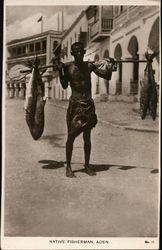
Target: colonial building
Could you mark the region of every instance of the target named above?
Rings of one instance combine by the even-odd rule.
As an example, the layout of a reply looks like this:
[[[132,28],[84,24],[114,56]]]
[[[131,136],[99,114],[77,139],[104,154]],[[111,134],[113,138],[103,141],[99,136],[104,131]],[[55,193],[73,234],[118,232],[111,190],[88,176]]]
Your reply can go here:
[[[64,35],[61,44],[61,58],[64,63],[71,61],[73,59],[70,53],[70,48],[72,43],[78,41],[83,41],[86,49],[85,60],[96,61],[105,58],[112,57],[117,60],[138,59],[145,59],[145,53],[148,48],[152,50],[159,50],[159,20],[160,10],[159,6],[112,6],[108,5],[106,6],[90,6],[86,8],[74,22]],[[96,76],[93,72],[91,76],[92,80],[92,94],[93,98],[108,99],[115,99],[133,101],[139,100],[139,89],[140,81],[143,77],[144,73],[145,63],[118,63],[118,67],[117,72],[113,72],[111,81],[107,81]],[[63,90],[59,83],[59,79],[58,77],[52,81],[52,97],[62,99],[68,98],[70,94],[70,90]],[[158,84],[159,82],[159,56],[153,61],[153,67],[155,70],[155,79]]]
[[[159,19],[160,11],[159,6],[105,6],[91,6],[87,9],[88,29],[88,39],[86,59],[94,60],[94,61],[111,56],[118,60],[137,59],[145,59],[144,55],[148,48],[152,50],[159,50]],[[99,97],[101,98],[107,95],[109,99],[130,100],[137,100],[139,96],[139,87],[140,81],[143,77],[144,73],[145,63],[119,63],[117,72],[113,72],[111,81],[108,82],[92,74],[93,88],[93,97]],[[153,66],[155,70],[155,79],[158,84],[159,80],[159,56],[153,61]]]
[[[57,46],[60,42],[61,36],[62,38],[62,33],[57,31],[49,30],[50,31],[42,32],[42,33],[20,39],[13,40],[7,43],[7,59],[6,63],[7,67],[6,71],[8,76],[7,77],[7,93],[10,97],[14,97],[14,96],[18,97],[20,96],[24,97],[25,93],[25,86],[24,79],[21,81],[14,81],[14,79],[10,78],[10,72],[14,71],[16,65],[23,65],[25,66],[29,61],[33,61],[36,55],[39,57],[41,66],[42,65],[47,65],[50,63],[51,59],[53,56],[53,51]]]
[[[145,59],[145,53],[149,48],[153,51],[159,51],[159,20],[160,10],[159,6],[114,6],[114,27],[113,31],[111,35],[110,56],[111,56],[117,59],[137,59],[141,60]],[[139,89],[140,81],[144,75],[144,69],[147,63],[119,63],[118,66],[118,71],[113,74],[109,89],[110,97],[117,98],[126,97],[128,96],[135,100],[139,98]],[[155,70],[155,79],[158,85],[159,81],[159,56],[153,61],[153,67]]]
[[[86,10],[86,12],[88,27],[87,45],[86,49],[87,51],[85,56],[85,60],[96,61],[101,60],[99,59],[107,58],[109,57],[110,45],[110,41],[111,35],[113,28],[113,6],[109,5],[107,6],[89,6]],[[102,98],[106,99],[109,94],[109,81],[107,81],[99,77],[93,73],[92,73],[91,77],[92,79],[92,94],[93,98]]]

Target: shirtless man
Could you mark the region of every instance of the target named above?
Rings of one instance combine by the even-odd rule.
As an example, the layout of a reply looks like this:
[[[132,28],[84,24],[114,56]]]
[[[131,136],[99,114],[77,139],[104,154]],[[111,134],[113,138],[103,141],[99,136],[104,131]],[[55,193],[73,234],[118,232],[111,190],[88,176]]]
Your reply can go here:
[[[91,96],[91,72],[93,72],[100,77],[109,80],[111,79],[112,71],[111,69],[107,70],[98,69],[93,63],[83,61],[84,56],[85,52],[83,44],[79,42],[77,42],[71,45],[71,53],[74,58],[74,62],[67,64],[60,63],[58,67],[60,80],[62,86],[65,90],[68,86],[69,82],[72,92],[71,96],[69,100],[69,106],[67,112],[67,119],[68,135],[66,145],[66,159],[67,163],[66,170],[66,177],[76,177],[72,171],[71,166],[71,160],[73,148],[73,144],[75,139],[79,134],[83,132],[84,145],[85,163],[85,171],[88,175],[92,176],[97,174],[90,168],[89,164],[91,149],[91,131],[93,127],[97,124],[97,117],[95,113],[95,108],[94,103]]]

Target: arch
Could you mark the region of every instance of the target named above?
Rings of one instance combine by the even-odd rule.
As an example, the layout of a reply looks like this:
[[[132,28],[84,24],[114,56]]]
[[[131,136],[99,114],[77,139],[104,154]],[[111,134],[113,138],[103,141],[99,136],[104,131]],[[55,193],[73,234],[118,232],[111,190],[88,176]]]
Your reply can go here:
[[[133,94],[137,94],[138,92],[138,87],[139,71],[139,62],[134,62],[132,66],[133,66],[132,78],[130,80],[130,93]],[[138,52],[139,48],[138,41],[136,36],[132,36],[129,42],[128,47],[128,49],[129,53],[133,56],[131,57],[138,60],[139,58],[139,56]]]
[[[133,56],[131,57],[135,57],[136,58],[139,47],[138,45],[138,41],[136,36],[132,36],[129,42],[128,47],[128,49],[129,53]]]
[[[114,55],[115,58],[117,59],[121,59],[122,55],[122,49],[120,44],[118,43],[115,48]]]
[[[109,50],[106,49],[104,52],[104,56],[102,57],[106,58],[109,58]]]
[[[153,24],[149,35],[148,43],[148,47],[153,51],[159,51],[159,21],[160,23],[159,17],[158,17]],[[156,57],[156,58],[159,64],[159,56]]]
[[[99,61],[99,55],[97,53],[94,57],[94,61],[97,62],[95,61]]]
[[[116,94],[118,94],[118,95],[122,93],[122,63],[120,63],[122,62],[118,63],[118,78],[116,82]],[[122,49],[120,44],[118,43],[115,48],[114,53],[114,58],[118,59],[116,60],[121,60],[122,54]]]

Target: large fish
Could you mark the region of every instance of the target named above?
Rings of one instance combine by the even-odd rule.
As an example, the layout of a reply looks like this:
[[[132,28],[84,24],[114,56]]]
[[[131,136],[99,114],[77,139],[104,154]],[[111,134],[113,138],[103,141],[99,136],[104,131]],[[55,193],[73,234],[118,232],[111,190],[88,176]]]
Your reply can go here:
[[[147,60],[147,62],[146,67],[144,73],[144,77],[142,81],[140,81],[141,88],[140,91],[140,114],[142,119],[145,119],[148,109],[153,120],[157,119],[156,118],[157,104],[158,99],[157,96],[157,91],[156,84],[154,76],[155,72],[152,67],[153,58],[157,56],[158,53],[149,54],[148,51],[146,54],[145,52],[145,56]]]
[[[25,104],[24,109],[25,107],[25,119],[29,128],[31,134],[34,140],[36,140],[40,138],[43,132],[44,128],[44,118],[45,120],[44,109],[46,100],[44,98],[44,84],[43,84],[39,70],[39,62],[38,58],[36,58],[32,68],[32,71],[30,79],[27,88]]]

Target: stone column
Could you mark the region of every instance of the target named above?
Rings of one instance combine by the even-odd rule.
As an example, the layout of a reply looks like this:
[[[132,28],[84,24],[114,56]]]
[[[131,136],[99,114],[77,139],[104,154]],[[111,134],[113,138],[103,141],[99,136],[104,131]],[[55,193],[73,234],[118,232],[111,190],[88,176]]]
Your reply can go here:
[[[12,82],[10,82],[10,92],[9,96],[10,98],[14,98],[14,83]]]
[[[25,83],[25,79],[23,79],[20,83],[20,97],[21,99],[25,99],[25,88],[26,90]]]
[[[15,83],[14,85],[15,89],[15,96],[16,98],[19,97],[19,83]]]
[[[6,80],[6,97],[10,97],[10,80]]]

